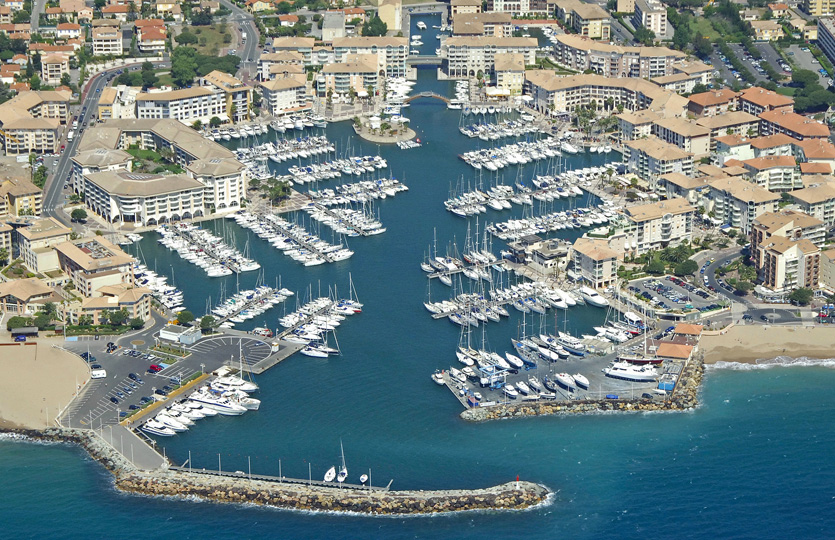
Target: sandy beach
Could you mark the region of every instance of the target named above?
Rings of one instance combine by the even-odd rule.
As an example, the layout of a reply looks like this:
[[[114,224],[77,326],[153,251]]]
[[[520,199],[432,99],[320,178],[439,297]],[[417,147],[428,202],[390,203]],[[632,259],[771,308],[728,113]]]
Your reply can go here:
[[[722,335],[702,335],[699,347],[705,352],[705,364],[712,364],[719,362],[757,363],[758,360],[768,360],[780,356],[787,356],[795,358],[805,357],[817,359],[835,358],[835,329],[824,326],[773,326],[748,325],[732,327]]]
[[[46,343],[8,344],[0,345],[0,366],[4,375],[0,380],[0,426],[35,429],[46,427],[48,417],[51,424],[60,409],[66,406],[75,393],[76,384],[85,385],[89,378],[88,368],[80,357],[63,350],[52,347],[52,343]]]

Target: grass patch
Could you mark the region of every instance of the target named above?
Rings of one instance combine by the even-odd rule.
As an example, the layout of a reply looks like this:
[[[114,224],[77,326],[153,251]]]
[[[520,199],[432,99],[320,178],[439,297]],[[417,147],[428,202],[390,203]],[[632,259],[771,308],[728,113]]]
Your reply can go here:
[[[690,26],[694,33],[701,35],[712,41],[715,41],[721,37],[708,19],[692,17],[690,20]]]
[[[2,272],[8,279],[20,279],[34,277],[41,279],[45,276],[30,271],[24,264],[22,260],[18,258],[11,262]]]
[[[71,325],[66,327],[65,331],[65,335],[70,336],[93,335],[118,335],[123,334],[131,330],[130,326],[124,325],[120,326],[102,325],[93,325],[75,326]]]
[[[157,71],[158,82],[157,85],[160,86],[169,86],[173,87],[174,85],[173,79],[168,69],[162,69]]]
[[[776,91],[779,94],[789,96],[794,96],[796,90],[797,89],[793,87],[789,87],[779,86]]]
[[[232,44],[223,44],[223,33],[217,30],[212,26],[186,26],[183,30],[195,35],[198,39],[198,43],[189,46],[195,47],[198,53],[211,56],[218,56],[221,48],[232,46]],[[227,33],[231,33],[231,26],[227,25]]]
[[[130,148],[126,151],[137,159],[152,161],[156,163],[162,162],[163,160],[162,156],[158,152],[151,150],[140,149],[134,148]]]

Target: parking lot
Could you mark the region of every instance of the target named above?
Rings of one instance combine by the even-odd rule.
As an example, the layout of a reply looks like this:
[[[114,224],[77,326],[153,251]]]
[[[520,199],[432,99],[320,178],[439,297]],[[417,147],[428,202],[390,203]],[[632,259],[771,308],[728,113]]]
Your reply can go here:
[[[65,425],[88,428],[115,423],[130,410],[138,409],[146,403],[163,398],[183,381],[197,373],[213,371],[228,363],[230,358],[238,359],[242,349],[246,363],[253,364],[270,355],[270,346],[260,339],[253,337],[224,336],[204,339],[184,349],[193,353],[188,357],[169,364],[166,359],[147,350],[148,344],[137,346],[128,338],[112,352],[107,352],[109,341],[90,338],[64,342],[63,348],[84,358],[88,353],[91,358],[87,361],[92,370],[106,370],[106,378],[91,379],[81,396],[73,402],[64,414],[62,421]]]
[[[729,43],[728,45],[737,57],[749,70],[756,79],[756,85],[760,85],[764,84],[769,80],[765,73],[765,71],[757,65],[756,61],[741,44]],[[744,84],[744,80],[740,78],[738,80]],[[776,71],[780,71],[778,66]],[[765,61],[765,55],[763,61]]]
[[[696,309],[700,311],[708,311],[719,307],[719,300],[715,295],[678,278],[671,276],[656,278],[644,278],[630,282],[628,290],[651,304],[667,310],[686,309]]]
[[[791,45],[788,49],[789,56],[796,66],[802,69],[806,69],[818,73],[821,86],[825,88],[831,85],[831,79],[826,75],[821,73],[822,66],[810,51],[805,47],[797,45]]]
[[[717,77],[716,72],[718,72],[718,78],[722,80],[722,84],[731,85],[736,79],[727,65],[722,60],[719,55],[718,47],[714,45],[713,52],[711,55],[711,60],[714,70],[714,78]]]

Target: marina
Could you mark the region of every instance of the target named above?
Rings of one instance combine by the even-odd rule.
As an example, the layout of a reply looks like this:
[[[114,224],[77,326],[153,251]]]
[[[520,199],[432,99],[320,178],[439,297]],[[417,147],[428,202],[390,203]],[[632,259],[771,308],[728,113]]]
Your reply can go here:
[[[316,189],[308,189],[307,195],[318,205],[328,207],[332,206],[350,204],[362,204],[374,200],[392,197],[409,189],[406,185],[394,178],[384,178],[377,180],[370,180],[340,185],[334,188]]]
[[[241,291],[227,299],[223,300],[211,310],[211,314],[216,317],[215,324],[222,328],[231,328],[237,323],[241,323],[259,316],[295,294],[286,288],[278,289],[266,286],[260,286],[255,289]],[[266,337],[271,337],[270,331]]]
[[[237,273],[257,270],[261,267],[259,263],[246,257],[236,249],[223,242],[223,239],[198,226],[185,223],[179,223],[171,226],[163,225],[155,230],[161,237],[159,243],[174,251],[185,260],[196,265],[204,270],[209,277],[219,277]]]

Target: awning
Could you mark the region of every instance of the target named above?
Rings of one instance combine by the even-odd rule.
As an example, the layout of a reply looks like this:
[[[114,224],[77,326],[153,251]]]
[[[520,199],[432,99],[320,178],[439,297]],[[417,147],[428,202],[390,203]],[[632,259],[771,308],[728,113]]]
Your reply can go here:
[[[357,96],[362,98],[370,96],[366,90],[361,90],[357,92]]]

